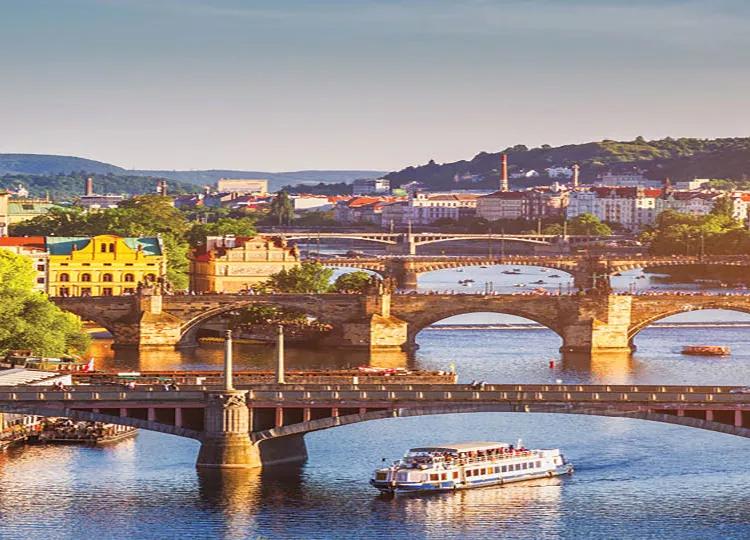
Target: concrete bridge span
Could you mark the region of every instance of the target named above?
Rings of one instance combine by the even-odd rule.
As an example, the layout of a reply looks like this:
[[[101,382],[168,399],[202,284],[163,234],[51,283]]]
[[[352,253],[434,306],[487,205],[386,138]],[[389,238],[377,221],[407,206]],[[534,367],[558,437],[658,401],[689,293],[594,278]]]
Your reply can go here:
[[[105,421],[199,440],[202,444],[197,465],[214,468],[245,468],[303,460],[307,457],[303,437],[307,433],[355,423],[387,418],[479,412],[526,412],[624,417],[674,424],[750,438],[750,393],[738,393],[736,388],[726,386],[613,385],[488,385],[480,389],[465,385],[271,385],[232,389],[189,387],[170,392],[148,386],[129,392],[110,386],[94,387],[80,386],[64,391],[48,387],[0,387],[0,411]]]

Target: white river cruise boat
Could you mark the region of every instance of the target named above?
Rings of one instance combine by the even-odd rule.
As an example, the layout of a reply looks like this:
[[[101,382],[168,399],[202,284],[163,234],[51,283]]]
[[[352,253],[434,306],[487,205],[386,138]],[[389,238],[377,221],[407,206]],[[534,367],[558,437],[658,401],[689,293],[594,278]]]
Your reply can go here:
[[[573,469],[558,449],[532,450],[524,448],[520,440],[517,445],[495,442],[471,442],[411,448],[401,460],[394,462],[392,466],[376,470],[370,483],[383,493],[437,492],[482,487],[556,476],[573,473]]]

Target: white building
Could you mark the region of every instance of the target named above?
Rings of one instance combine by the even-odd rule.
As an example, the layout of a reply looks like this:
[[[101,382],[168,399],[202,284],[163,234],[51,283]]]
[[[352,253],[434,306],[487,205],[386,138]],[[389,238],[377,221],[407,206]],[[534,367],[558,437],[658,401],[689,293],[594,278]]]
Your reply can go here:
[[[377,179],[357,179],[353,181],[352,186],[353,192],[352,190],[353,195],[384,194],[390,192],[390,180],[383,178]]]
[[[608,172],[601,175],[595,183],[596,186],[611,187],[652,187],[656,188],[661,187],[662,183],[658,181],[649,180],[640,173],[614,173]]]
[[[474,216],[476,211],[479,196],[475,194],[454,194],[450,193],[438,194],[415,193],[408,201],[409,209],[409,218],[412,224],[430,224],[439,219],[447,218],[456,221],[462,218]]]
[[[570,179],[573,175],[573,169],[566,167],[551,167],[544,169],[548,177],[553,178],[566,179]]]
[[[327,211],[332,209],[335,205],[333,201],[328,196],[322,195],[316,195],[302,194],[300,195],[292,195],[290,198],[294,205],[295,212],[314,211]]]
[[[592,214],[601,220],[618,223],[630,230],[638,230],[648,225],[652,225],[661,211],[658,201],[662,193],[661,189],[649,188],[623,187],[594,187],[587,191],[572,191],[569,195],[566,217],[570,219],[585,213]]]

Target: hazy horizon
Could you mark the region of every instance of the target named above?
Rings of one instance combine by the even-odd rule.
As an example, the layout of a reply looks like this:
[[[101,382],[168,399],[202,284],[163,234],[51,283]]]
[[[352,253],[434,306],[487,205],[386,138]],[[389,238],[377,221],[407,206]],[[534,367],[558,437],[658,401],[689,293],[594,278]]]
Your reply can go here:
[[[429,161],[450,162],[514,145],[571,144],[593,140],[676,137],[716,138],[748,135],[750,76],[750,4],[741,0],[719,0],[709,3],[693,0],[363,0],[356,3],[340,0],[270,2],[231,0],[32,0],[21,3],[1,0],[0,45],[6,53],[2,57],[0,153],[62,154],[98,160],[130,169],[222,169],[276,171],[367,169],[389,171]]]

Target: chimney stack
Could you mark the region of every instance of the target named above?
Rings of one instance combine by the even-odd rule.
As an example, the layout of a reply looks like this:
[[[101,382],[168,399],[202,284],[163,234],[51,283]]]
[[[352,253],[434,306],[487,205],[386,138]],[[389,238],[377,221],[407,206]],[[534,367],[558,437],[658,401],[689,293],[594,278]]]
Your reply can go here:
[[[577,163],[572,166],[573,171],[573,175],[572,180],[573,189],[576,190],[579,188],[579,179],[580,167]]]
[[[85,191],[84,195],[86,196],[90,196],[94,195],[93,181],[93,177],[89,177],[86,179],[85,186]]]
[[[508,172],[508,161],[507,154],[501,154],[501,181],[500,190],[504,192],[509,191]]]
[[[166,180],[160,180],[158,184],[157,191],[159,195],[163,196],[167,196],[167,184]]]

